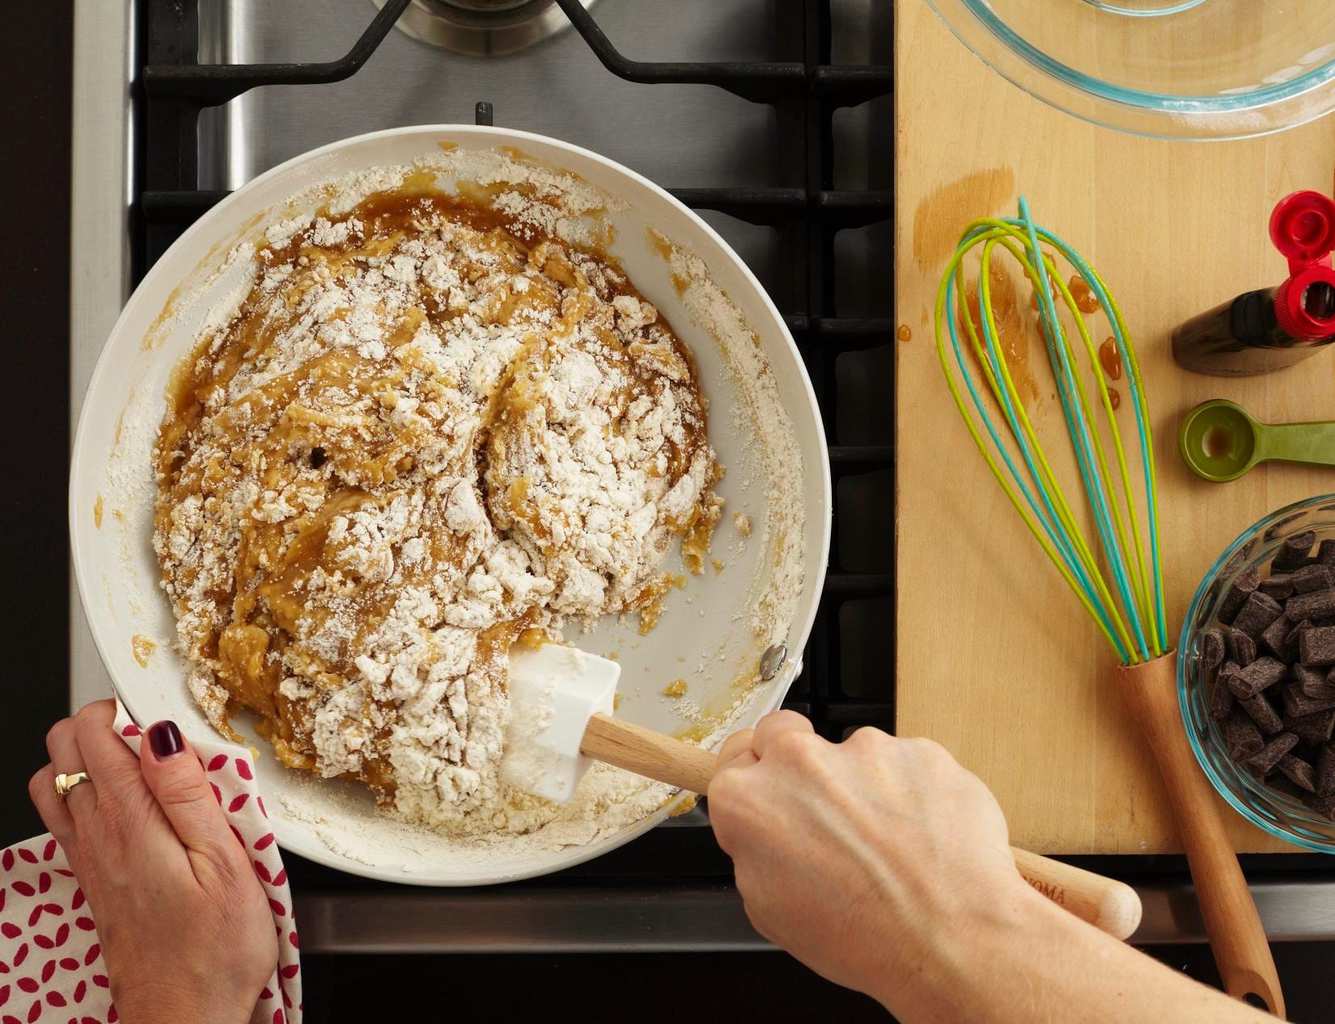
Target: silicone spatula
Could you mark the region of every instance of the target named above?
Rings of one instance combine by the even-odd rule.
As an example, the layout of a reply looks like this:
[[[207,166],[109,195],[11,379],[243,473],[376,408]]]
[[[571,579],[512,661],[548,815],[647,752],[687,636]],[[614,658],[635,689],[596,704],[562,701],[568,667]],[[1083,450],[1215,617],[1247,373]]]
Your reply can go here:
[[[501,772],[504,780],[522,790],[558,803],[571,799],[583,774],[594,760],[696,793],[705,794],[716,767],[716,755],[697,746],[613,717],[613,699],[620,674],[619,664],[565,645],[545,644],[535,649],[517,647],[511,650],[509,672],[511,715]],[[1036,890],[1083,919],[1120,939],[1128,938],[1139,924],[1142,908],[1136,892],[1127,885],[1072,866],[1011,847],[1018,871]]]

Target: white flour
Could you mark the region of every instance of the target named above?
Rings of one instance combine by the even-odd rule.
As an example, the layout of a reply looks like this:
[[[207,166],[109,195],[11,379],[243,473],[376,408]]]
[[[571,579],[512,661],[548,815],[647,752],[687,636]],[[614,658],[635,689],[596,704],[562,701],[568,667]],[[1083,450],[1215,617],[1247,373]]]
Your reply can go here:
[[[632,294],[619,271],[555,242],[528,248],[420,199],[380,220],[370,207],[343,221],[280,222],[269,229],[252,290],[232,320],[210,317],[195,360],[198,421],[168,415],[159,452],[161,487],[155,544],[177,612],[179,642],[194,665],[189,688],[216,726],[227,729],[226,708],[241,705],[269,718],[281,759],[325,776],[362,776],[406,818],[457,832],[528,831],[555,811],[512,792],[498,777],[507,717],[505,651],[519,631],[651,607],[663,588],[655,575],[674,535],[718,518],[720,502],[709,492],[718,472],[689,366],[653,307]]]

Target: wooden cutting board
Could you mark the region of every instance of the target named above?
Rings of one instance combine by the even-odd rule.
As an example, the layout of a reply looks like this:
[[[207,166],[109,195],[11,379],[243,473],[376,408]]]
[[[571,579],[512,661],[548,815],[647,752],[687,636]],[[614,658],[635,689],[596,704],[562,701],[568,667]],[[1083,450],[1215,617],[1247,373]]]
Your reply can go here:
[[[1151,761],[1109,687],[1107,646],[1031,538],[975,450],[943,384],[929,317],[941,268],[966,222],[988,213],[1013,214],[1018,193],[1028,196],[1036,219],[1065,238],[1098,268],[1120,302],[1141,358],[1155,434],[1170,631],[1175,640],[1186,605],[1205,570],[1235,536],[1268,511],[1304,496],[1335,491],[1335,471],[1269,465],[1232,484],[1212,485],[1189,475],[1175,449],[1180,415],[1207,397],[1232,397],[1263,420],[1335,419],[1335,352],[1320,354],[1297,370],[1248,380],[1223,380],[1186,374],[1171,361],[1168,336],[1172,326],[1245,290],[1280,283],[1286,268],[1267,240],[1267,218],[1274,201],[1295,188],[1330,189],[1335,165],[1335,118],[1267,139],[1227,143],[1180,143],[1141,139],[1094,127],[1036,101],[992,72],[951,35],[923,0],[897,0],[896,11],[896,296],[897,352],[897,730],[902,735],[927,735],[940,741],[992,788],[1009,819],[1013,844],[1044,853],[1158,852],[1180,850]],[[1266,836],[1224,808],[1239,851],[1290,851],[1294,848]]]

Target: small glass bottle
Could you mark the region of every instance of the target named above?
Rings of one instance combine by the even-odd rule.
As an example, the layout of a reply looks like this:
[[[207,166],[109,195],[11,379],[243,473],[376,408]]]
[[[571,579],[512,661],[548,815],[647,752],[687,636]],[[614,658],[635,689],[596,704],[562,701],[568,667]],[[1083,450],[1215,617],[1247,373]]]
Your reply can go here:
[[[1244,376],[1261,374],[1284,368],[1307,358],[1335,340],[1335,273],[1330,264],[1330,253],[1335,244],[1335,201],[1319,193],[1309,191],[1293,193],[1278,203],[1269,222],[1272,242],[1289,261],[1290,277],[1279,286],[1247,292],[1180,325],[1171,335],[1174,359],[1186,370],[1217,376]]]
[[[1309,286],[1300,300],[1310,319],[1322,325],[1314,326],[1291,322],[1283,324],[1281,287],[1247,292],[1182,324],[1172,334],[1173,355],[1178,364],[1191,371],[1218,376],[1245,376],[1261,374],[1290,366],[1313,355],[1335,339],[1335,272],[1329,281],[1317,281]]]

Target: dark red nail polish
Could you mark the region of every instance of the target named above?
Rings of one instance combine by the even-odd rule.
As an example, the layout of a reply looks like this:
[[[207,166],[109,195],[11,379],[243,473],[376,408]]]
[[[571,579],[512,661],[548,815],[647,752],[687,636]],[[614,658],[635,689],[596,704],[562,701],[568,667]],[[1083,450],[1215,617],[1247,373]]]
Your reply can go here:
[[[174,722],[170,720],[163,720],[148,728],[148,737],[151,750],[155,757],[160,760],[176,755],[185,749],[180,731]]]

